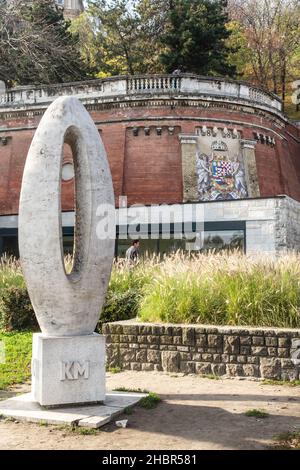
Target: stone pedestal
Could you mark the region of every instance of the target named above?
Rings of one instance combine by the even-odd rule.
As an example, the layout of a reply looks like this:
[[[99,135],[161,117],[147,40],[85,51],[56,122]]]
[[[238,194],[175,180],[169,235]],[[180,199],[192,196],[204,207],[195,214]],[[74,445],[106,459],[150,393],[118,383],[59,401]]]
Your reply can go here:
[[[60,337],[47,336],[42,334],[33,334],[32,380],[32,392],[34,400],[42,406],[47,406],[56,407],[66,405],[102,403],[105,399],[105,337],[97,334],[82,336]]]

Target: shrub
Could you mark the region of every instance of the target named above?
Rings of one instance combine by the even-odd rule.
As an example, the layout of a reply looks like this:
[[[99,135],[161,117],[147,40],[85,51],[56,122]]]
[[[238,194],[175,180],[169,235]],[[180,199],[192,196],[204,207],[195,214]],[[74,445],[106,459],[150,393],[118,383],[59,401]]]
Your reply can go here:
[[[10,287],[2,293],[1,305],[2,304],[1,326],[4,330],[9,331],[15,330],[16,331],[24,331],[28,330],[35,331],[39,329],[38,323],[33,309],[30,300],[26,287]]]
[[[138,290],[132,288],[127,291],[123,292],[114,291],[110,289],[107,294],[105,304],[98,323],[97,330],[101,331],[102,324],[108,322],[121,321],[131,319],[137,317],[140,296]]]

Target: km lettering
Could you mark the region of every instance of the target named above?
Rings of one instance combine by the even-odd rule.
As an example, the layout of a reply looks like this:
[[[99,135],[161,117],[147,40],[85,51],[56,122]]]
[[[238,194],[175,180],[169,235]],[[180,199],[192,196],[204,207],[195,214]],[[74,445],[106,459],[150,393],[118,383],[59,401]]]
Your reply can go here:
[[[90,365],[89,361],[84,361],[83,363],[75,361],[72,361],[68,362],[61,362],[60,365],[60,379],[61,381],[70,380],[77,380],[80,378],[88,379],[89,378],[90,370]]]

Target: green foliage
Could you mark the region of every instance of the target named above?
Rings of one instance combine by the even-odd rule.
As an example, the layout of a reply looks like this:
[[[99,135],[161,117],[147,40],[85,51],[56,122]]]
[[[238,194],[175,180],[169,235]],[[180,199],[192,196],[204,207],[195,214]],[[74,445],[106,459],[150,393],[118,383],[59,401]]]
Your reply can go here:
[[[135,389],[123,387],[120,387],[113,390],[119,392],[136,393],[141,393],[148,394],[151,393],[147,390],[141,389],[139,388]]]
[[[117,374],[122,372],[122,369],[119,367],[111,367],[107,369],[107,371],[113,374]]]
[[[141,263],[133,269],[128,269],[128,266],[122,262],[116,262],[113,269],[106,299],[97,328],[101,332],[102,323],[132,319],[136,317],[138,313],[140,304],[142,297],[142,290],[144,286],[151,281],[152,270],[156,269],[155,263],[149,261],[147,264]]]
[[[181,67],[185,72],[233,75],[235,67],[227,64],[227,56],[231,49],[227,47],[225,41],[230,35],[230,31],[226,27],[227,17],[224,0],[133,0],[129,2],[125,0],[89,0],[86,13],[72,23],[71,30],[79,35],[81,55],[87,65],[94,67],[96,76],[103,77],[108,75],[158,73],[172,72],[176,68]]]
[[[38,331],[39,327],[26,287],[9,287],[4,293],[1,299],[1,321],[0,326],[7,331]]]
[[[31,373],[31,366],[32,333],[8,333],[0,332],[0,341],[3,342],[5,350],[5,363],[0,364],[0,390],[5,389],[12,385],[22,383],[30,379]]]
[[[8,331],[14,330],[18,331],[31,330],[38,330],[38,325],[28,294],[20,266],[18,262],[11,258],[2,258],[0,261],[0,327]]]
[[[261,410],[253,409],[248,411],[244,414],[248,417],[254,417],[260,419],[264,419],[269,417],[269,414]]]
[[[266,385],[277,386],[284,386],[295,387],[299,387],[300,385],[300,380],[287,381],[271,380],[264,380],[261,384],[262,386]]]
[[[27,2],[20,0],[14,0],[13,4],[0,2],[0,79],[5,81],[9,85],[20,84],[24,85],[38,83],[58,83],[69,81],[82,80],[88,76],[88,68],[78,55],[78,35],[74,34],[69,31],[70,22],[65,20],[61,11],[56,8],[52,0],[34,0]]]
[[[166,30],[163,35],[161,41],[166,50],[161,54],[161,59],[166,68],[167,73],[179,68],[183,71],[206,75],[226,75],[233,76],[235,73],[235,67],[228,64],[228,55],[230,51],[226,43],[230,35],[230,31],[226,27],[228,20],[228,16],[226,10],[226,2],[222,0],[178,0],[173,2],[169,12],[169,16]]]
[[[147,396],[142,398],[139,403],[139,406],[146,409],[152,409],[156,407],[161,400],[161,399],[156,393],[150,392]]]

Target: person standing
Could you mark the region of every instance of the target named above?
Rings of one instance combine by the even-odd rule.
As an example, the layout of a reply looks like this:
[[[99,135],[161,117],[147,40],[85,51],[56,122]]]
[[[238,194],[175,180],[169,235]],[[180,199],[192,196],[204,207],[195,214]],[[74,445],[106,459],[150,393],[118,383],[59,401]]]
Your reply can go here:
[[[136,265],[139,259],[139,252],[140,242],[139,240],[135,240],[132,242],[132,246],[126,251],[126,257],[127,263],[131,266]]]

